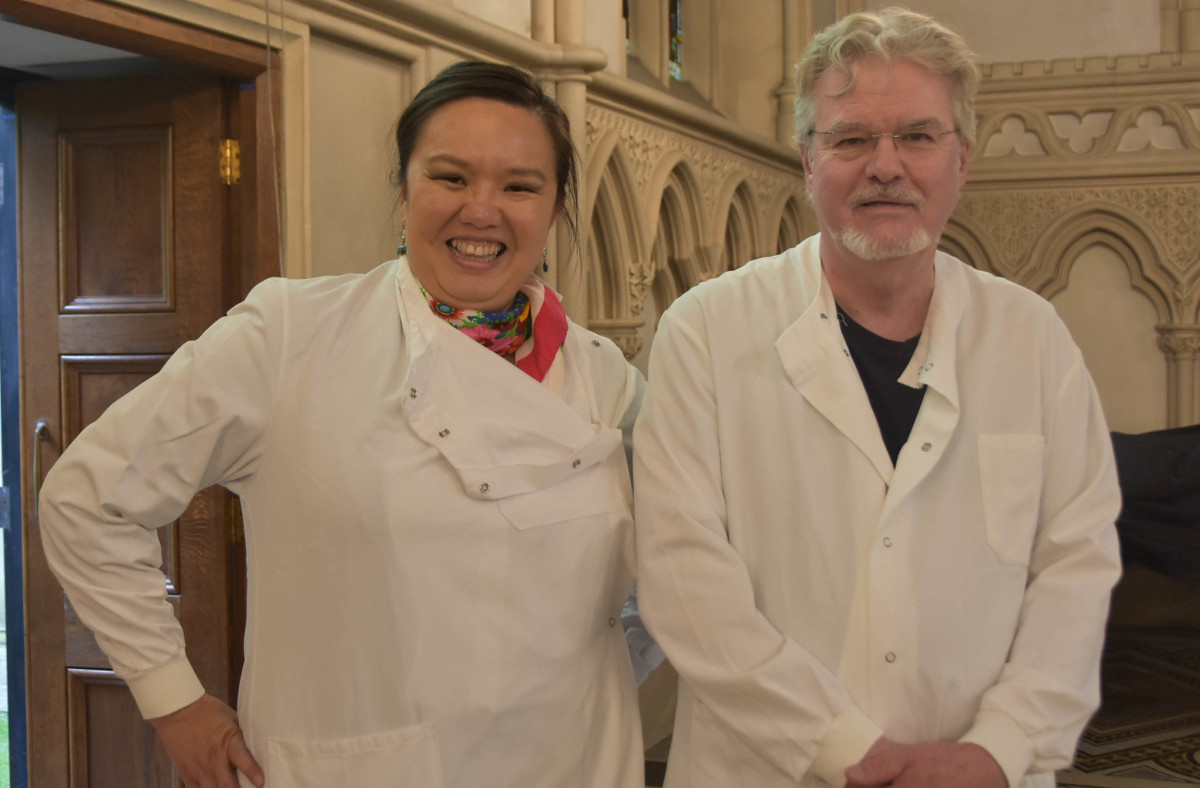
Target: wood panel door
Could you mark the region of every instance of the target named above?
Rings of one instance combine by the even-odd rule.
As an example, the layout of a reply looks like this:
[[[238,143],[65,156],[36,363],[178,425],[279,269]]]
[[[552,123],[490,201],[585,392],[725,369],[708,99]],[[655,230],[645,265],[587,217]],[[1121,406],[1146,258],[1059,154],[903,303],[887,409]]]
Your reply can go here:
[[[113,401],[155,372],[182,342],[196,337],[226,310],[237,274],[231,262],[230,196],[220,178],[219,151],[236,98],[234,89],[215,76],[178,76],[129,79],[28,83],[18,91],[19,154],[22,428],[39,459],[26,450],[25,552],[27,629],[29,775],[31,788],[163,788],[180,784],[170,762],[121,681],[78,620],[44,561],[32,488],[68,444]],[[213,488],[198,495],[178,522],[160,530],[169,597],[183,623],[190,657],[208,691],[228,700],[233,697],[241,657],[233,502],[225,492]],[[32,437],[38,422],[44,423],[43,440]]]

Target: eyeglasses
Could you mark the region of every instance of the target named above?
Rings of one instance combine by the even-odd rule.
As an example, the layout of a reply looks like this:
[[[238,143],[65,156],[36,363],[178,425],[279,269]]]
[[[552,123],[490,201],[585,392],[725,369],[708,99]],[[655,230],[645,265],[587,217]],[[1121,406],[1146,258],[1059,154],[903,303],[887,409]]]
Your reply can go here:
[[[944,130],[935,122],[918,122],[893,133],[883,132],[873,132],[862,126],[856,125],[837,126],[831,130],[811,130],[808,135],[820,135],[820,150],[842,160],[854,160],[873,152],[880,138],[891,138],[897,154],[914,159],[932,154],[946,147],[946,136],[960,132],[958,128]]]

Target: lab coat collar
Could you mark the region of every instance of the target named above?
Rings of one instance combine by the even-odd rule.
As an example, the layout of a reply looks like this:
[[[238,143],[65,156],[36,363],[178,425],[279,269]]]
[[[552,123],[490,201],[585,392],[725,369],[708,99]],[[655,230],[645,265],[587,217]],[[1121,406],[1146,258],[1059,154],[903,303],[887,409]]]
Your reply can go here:
[[[885,483],[890,482],[893,470],[867,395],[838,325],[836,307],[832,292],[821,270],[819,251],[819,236],[813,236],[787,254],[796,255],[797,274],[801,280],[799,293],[815,295],[798,319],[786,328],[775,342],[775,348],[789,381],[807,401],[854,444],[870,462]]]
[[[494,500],[547,487],[604,461],[621,443],[621,431],[604,425],[589,377],[590,369],[578,351],[579,332],[569,329],[563,361],[563,391],[561,396],[445,323],[431,312],[405,260],[398,261],[396,275],[398,306],[409,359],[403,385],[406,416],[413,430],[455,468],[469,497]]]

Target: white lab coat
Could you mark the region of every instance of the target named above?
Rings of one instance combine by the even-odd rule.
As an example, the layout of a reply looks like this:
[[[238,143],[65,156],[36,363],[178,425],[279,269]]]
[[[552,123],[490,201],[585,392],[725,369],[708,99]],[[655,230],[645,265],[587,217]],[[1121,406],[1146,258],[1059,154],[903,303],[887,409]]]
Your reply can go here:
[[[972,741],[994,755],[1014,787],[1053,786],[1053,771],[1070,763],[1077,737],[1099,701],[1098,667],[1110,589],[1120,574],[1114,522],[1120,505],[1111,447],[1100,405],[1079,353],[1051,306],[1030,292],[938,253],[930,315],[901,383],[928,386],[916,422],[893,470],[864,388],[844,342],[814,237],[776,257],[759,260],[684,294],[662,318],[652,351],[648,394],[634,435],[641,615],[683,678],[666,785],[705,788],[842,785],[842,770],[859,759],[881,733],[901,742]]]
[[[629,474],[622,440],[640,401],[642,380],[611,342],[571,324],[561,357],[561,396],[432,316],[402,259],[361,275],[264,283],[198,340],[183,347],[157,376],[119,402],[74,442],[45,480],[41,514],[47,554],[76,608],[127,681],[146,716],[158,716],[185,705],[200,693],[164,594],[153,528],[174,520],[197,489],[220,483],[241,497],[248,559],[248,617],[239,714],[249,747],[264,767],[270,788],[353,786],[628,787],[644,785],[637,694],[620,616],[633,583],[634,555]]]

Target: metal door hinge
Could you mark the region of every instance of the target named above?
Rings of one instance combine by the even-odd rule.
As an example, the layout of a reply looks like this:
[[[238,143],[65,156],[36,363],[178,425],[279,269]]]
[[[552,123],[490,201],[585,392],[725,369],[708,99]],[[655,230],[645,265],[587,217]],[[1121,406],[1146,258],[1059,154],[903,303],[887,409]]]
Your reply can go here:
[[[234,185],[240,183],[240,145],[237,140],[225,139],[220,142],[220,171],[222,182],[226,185]]]

